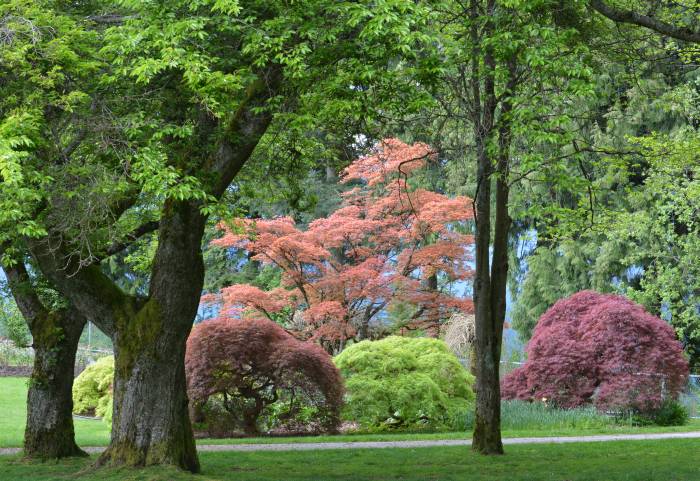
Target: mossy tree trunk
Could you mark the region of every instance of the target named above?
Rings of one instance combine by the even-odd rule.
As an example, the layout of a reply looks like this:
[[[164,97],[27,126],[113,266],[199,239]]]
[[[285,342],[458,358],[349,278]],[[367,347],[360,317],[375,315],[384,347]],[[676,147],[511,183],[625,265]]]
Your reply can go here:
[[[115,351],[114,407],[111,443],[97,464],[138,466],[160,464],[171,464],[196,473],[199,467],[189,414],[184,366],[185,344],[196,315],[203,286],[204,271],[201,248],[206,218],[200,201],[167,198],[158,221],[148,221],[112,244],[101,246],[86,260],[63,246],[67,244],[64,233],[50,231],[44,239],[28,239],[29,248],[41,271],[76,308],[112,338]],[[195,151],[187,151],[182,165],[199,165],[199,171],[210,195],[220,198],[253,152],[272,120],[270,109],[261,109],[282,85],[282,69],[275,63],[261,74],[260,80],[248,90],[246,98],[228,120],[225,129],[212,124],[209,114],[201,125],[201,138],[211,142],[211,148],[203,148],[199,160]],[[99,267],[101,261],[126,249],[138,239],[154,231],[158,231],[158,246],[151,268],[148,297],[126,295]],[[112,212],[116,219],[139,202],[138,194],[113,204]]]
[[[200,471],[188,408],[184,362],[186,341],[197,313],[204,277],[201,243],[205,221],[198,205],[175,201],[167,203],[160,223],[158,248],[154,260],[148,300],[138,306],[133,316],[117,319],[117,327],[112,336],[115,353],[114,405],[111,444],[99,459],[98,464],[138,466],[160,464],[172,464],[194,472]]]
[[[51,314],[33,323],[31,330],[34,341],[35,359],[29,386],[27,402],[27,416],[24,441],[24,452],[26,457],[46,459],[88,455],[76,445],[72,412],[73,407],[72,392],[76,354],[79,340],[86,320],[75,313],[71,315],[65,312]]]
[[[114,406],[111,443],[97,463],[101,465],[120,465],[139,466],[159,464],[172,464],[194,472],[198,471],[199,467],[192,429],[188,413],[188,403],[183,358],[188,330],[164,330],[159,328],[155,336],[147,334],[142,338],[130,339],[117,338],[115,344]],[[138,321],[144,328],[148,324],[155,326],[166,320],[154,312],[152,316],[144,317]]]
[[[72,413],[72,390],[75,360],[79,339],[86,322],[85,318],[73,308],[52,310],[43,303],[36,291],[24,263],[21,260],[10,266],[3,266],[14,298],[32,334],[35,359],[28,391],[24,451],[26,457],[42,459],[58,458],[87,455],[76,445]]]

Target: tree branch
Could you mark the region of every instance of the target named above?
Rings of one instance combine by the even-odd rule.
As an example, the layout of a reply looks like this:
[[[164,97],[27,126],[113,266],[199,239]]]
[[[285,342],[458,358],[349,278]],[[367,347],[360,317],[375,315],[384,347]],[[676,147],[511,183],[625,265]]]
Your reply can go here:
[[[13,297],[27,324],[32,328],[36,320],[47,315],[47,311],[37,294],[23,261],[19,261],[11,266],[2,266],[8,280],[9,287]]]
[[[96,259],[95,263],[99,263],[102,259],[116,254],[124,250],[140,238],[147,234],[155,231],[159,228],[160,222],[158,221],[149,221],[139,226],[126,236],[125,239],[119,242],[115,242],[107,248],[103,257]]]
[[[87,20],[93,22],[97,24],[110,25],[119,25],[124,23],[125,21],[137,18],[137,15],[131,15],[109,14],[101,15],[88,16]]]
[[[602,0],[589,0],[589,3],[592,8],[609,19],[618,23],[626,23],[644,27],[664,35],[680,40],[693,43],[700,43],[700,32],[687,27],[683,27],[671,24],[650,16],[640,14],[631,10],[625,10],[614,7],[607,4]]]

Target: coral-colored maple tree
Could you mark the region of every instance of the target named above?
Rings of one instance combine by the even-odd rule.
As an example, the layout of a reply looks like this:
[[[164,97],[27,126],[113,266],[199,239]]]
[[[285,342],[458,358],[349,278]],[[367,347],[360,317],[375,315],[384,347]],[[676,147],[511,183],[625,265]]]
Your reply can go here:
[[[377,317],[388,308],[399,303],[411,306],[409,318],[403,324],[404,328],[425,330],[435,335],[441,322],[454,311],[473,312],[472,300],[452,295],[450,287],[471,278],[472,273],[468,263],[472,237],[457,229],[473,219],[472,201],[465,197],[450,198],[440,193],[411,186],[413,176],[437,157],[428,145],[420,143],[408,145],[396,139],[385,139],[371,154],[354,161],[344,172],[340,181],[358,183],[356,187],[344,194],[342,205],[328,217],[315,220],[305,229],[301,229],[288,217],[269,219],[240,219],[220,225],[225,234],[213,243],[224,248],[246,249],[254,260],[276,265],[282,272],[282,287],[268,293],[248,285],[235,285],[223,289],[214,299],[221,303],[224,315],[264,316],[279,321],[282,311],[288,316],[285,326],[301,338],[317,340],[330,352],[338,352],[349,338],[363,339],[369,337]]]
[[[568,408],[592,403],[601,410],[623,410],[632,409],[643,412],[658,408],[666,398],[675,399],[685,386],[688,374],[688,364],[682,353],[682,347],[673,330],[667,323],[645,311],[643,307],[622,296],[584,291],[559,301],[540,318],[527,348],[528,361],[503,379],[502,396],[507,399],[538,400],[544,398],[558,406]]]

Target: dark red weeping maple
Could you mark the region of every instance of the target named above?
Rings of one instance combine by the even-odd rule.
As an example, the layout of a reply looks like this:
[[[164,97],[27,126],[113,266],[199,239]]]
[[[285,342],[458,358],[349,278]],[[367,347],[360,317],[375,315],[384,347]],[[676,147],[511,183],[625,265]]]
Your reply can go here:
[[[277,420],[292,422],[297,409],[314,409],[313,419],[304,421],[309,424],[317,425],[320,431],[335,432],[339,426],[344,390],[341,375],[328,354],[315,344],[297,340],[272,321],[263,318],[245,319],[218,318],[201,323],[194,328],[188,340],[185,361],[189,397],[195,412],[202,412],[202,408],[213,396],[217,396],[226,410],[239,419],[239,423],[247,434],[259,433],[258,419],[270,405],[278,401],[287,403],[286,419]]]
[[[545,398],[556,406],[568,408],[591,404],[602,410],[622,410],[633,409],[644,412],[658,408],[665,399],[675,399],[686,385],[688,374],[688,364],[673,330],[667,323],[645,311],[643,307],[622,296],[591,291],[583,291],[559,301],[540,318],[527,348],[528,359],[525,364],[505,377],[502,384],[502,398],[507,399],[540,400]]]

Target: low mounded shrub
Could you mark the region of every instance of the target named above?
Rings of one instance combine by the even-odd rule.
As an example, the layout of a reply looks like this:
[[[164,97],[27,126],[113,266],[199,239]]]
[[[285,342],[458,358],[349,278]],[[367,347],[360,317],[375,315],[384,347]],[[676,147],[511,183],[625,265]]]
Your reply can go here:
[[[673,400],[667,400],[658,408],[650,411],[641,413],[633,413],[631,417],[631,424],[641,426],[649,425],[670,426],[682,426],[688,423],[689,417],[689,412],[684,406],[677,401]]]
[[[582,291],[566,299],[560,300],[540,318],[527,348],[528,358],[526,364],[505,376],[502,385],[503,399],[542,400],[561,408],[571,408],[593,404],[600,411],[627,412],[649,414],[659,410],[667,399],[675,400],[686,384],[688,375],[688,364],[673,330],[667,323],[645,311],[642,307],[621,296],[590,291]]]
[[[472,408],[474,396],[472,389],[473,377],[460,363],[442,340],[427,338],[409,338],[393,336],[379,341],[364,341],[351,345],[334,359],[346,382],[346,405],[342,414],[346,420],[356,422],[364,429],[372,430],[425,428],[430,429],[459,429],[463,427],[468,411]]]
[[[317,345],[297,340],[277,324],[267,319],[214,319],[200,324],[194,328],[187,342],[186,365],[188,388],[195,423],[205,427],[210,435],[226,435],[240,429],[251,436],[262,431],[280,430],[284,432],[334,432],[338,429],[344,389],[341,377],[330,356]]]
[[[73,402],[73,410],[75,414],[90,415],[94,415],[103,418],[107,423],[111,422],[112,412],[112,391],[114,372],[114,356],[105,356],[89,366],[75,379],[72,390]]]

